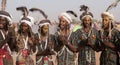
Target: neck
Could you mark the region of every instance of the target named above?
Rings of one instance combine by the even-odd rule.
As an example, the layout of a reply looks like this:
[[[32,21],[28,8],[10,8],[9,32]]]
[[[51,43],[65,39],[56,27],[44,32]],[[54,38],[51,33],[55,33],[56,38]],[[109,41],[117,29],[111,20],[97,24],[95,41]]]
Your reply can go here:
[[[109,26],[103,28],[105,32],[106,31],[109,31]]]
[[[45,36],[43,37],[47,36],[47,33],[41,33],[41,36]]]
[[[107,29],[104,29],[104,31],[109,32],[109,28],[105,28]]]
[[[0,30],[4,31],[8,31],[4,28],[0,29]]]
[[[85,32],[89,32],[90,28],[91,27],[86,27],[84,28]]]
[[[1,31],[5,31],[5,29],[0,29]]]
[[[84,28],[90,28],[91,26],[90,25],[86,26],[84,24]]]
[[[68,29],[67,28],[63,28],[63,29],[60,30],[62,31],[67,31]]]
[[[24,36],[28,36],[28,34],[29,33],[25,32],[21,34]]]
[[[65,34],[65,36],[69,35],[70,31],[69,29],[63,29],[65,30],[61,30],[61,34],[64,36]]]

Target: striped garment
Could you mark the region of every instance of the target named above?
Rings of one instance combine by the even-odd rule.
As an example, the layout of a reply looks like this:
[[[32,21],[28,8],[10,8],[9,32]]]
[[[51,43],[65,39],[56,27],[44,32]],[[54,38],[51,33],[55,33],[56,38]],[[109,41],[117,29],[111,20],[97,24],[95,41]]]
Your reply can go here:
[[[95,52],[90,46],[86,46],[81,50],[79,51],[78,60],[78,65],[96,65]],[[84,36],[87,38],[88,37],[89,37],[93,45],[95,44],[96,39],[98,39],[98,31],[96,29],[92,28],[90,30],[88,33],[84,32],[83,28],[81,29],[79,29],[75,32],[78,45],[78,47],[81,45],[80,40],[81,42],[81,37]],[[96,36],[96,38],[95,39],[92,37]],[[86,42],[85,46],[87,44]]]
[[[74,53],[70,50],[69,49],[67,46],[63,45],[62,46],[63,41],[59,41],[58,37],[62,34],[56,34],[58,42],[58,49],[59,49],[58,53],[57,57],[58,55],[58,65],[75,65],[75,53]],[[67,36],[68,40],[70,43],[71,44],[76,48],[77,46],[77,44],[73,42],[75,42],[75,36],[74,32],[70,32],[72,33]],[[58,31],[57,33],[59,33]],[[69,37],[69,38],[68,39],[68,37]]]

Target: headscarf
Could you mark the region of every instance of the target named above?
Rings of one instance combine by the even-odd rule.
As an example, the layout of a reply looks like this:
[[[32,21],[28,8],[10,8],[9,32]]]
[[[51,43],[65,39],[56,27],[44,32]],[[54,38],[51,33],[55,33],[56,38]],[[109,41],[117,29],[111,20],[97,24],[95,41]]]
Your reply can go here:
[[[69,23],[73,22],[72,21],[72,18],[69,16],[71,15],[69,15],[65,12],[64,12],[60,14],[58,18],[60,19],[63,18]]]

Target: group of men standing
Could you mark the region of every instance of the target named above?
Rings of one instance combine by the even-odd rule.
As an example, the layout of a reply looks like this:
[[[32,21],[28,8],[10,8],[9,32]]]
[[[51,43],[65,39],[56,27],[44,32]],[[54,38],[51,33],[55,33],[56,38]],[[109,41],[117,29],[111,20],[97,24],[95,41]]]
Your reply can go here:
[[[101,15],[102,20],[101,29],[97,30],[94,26],[93,18],[93,14],[91,12],[87,11],[83,12],[80,17],[81,22],[80,26],[82,26],[83,27],[79,29],[76,31],[72,31],[74,30],[70,29],[70,25],[73,21],[73,20],[69,14],[68,12],[63,12],[59,15],[58,19],[59,19],[58,29],[56,33],[54,34],[50,34],[49,31],[51,30],[49,30],[51,23],[51,22],[43,12],[42,14],[44,15],[45,19],[41,19],[43,20],[39,21],[38,26],[39,26],[38,33],[33,33],[32,28],[33,23],[34,25],[34,18],[28,15],[28,12],[25,7],[20,7],[16,9],[24,11],[23,14],[22,18],[21,18],[18,26],[18,30],[16,32],[12,25],[12,19],[11,15],[7,12],[3,10],[0,11],[0,63],[4,65],[13,65],[13,60],[12,56],[13,52],[17,52],[16,63],[16,65],[34,65],[34,63],[35,61],[36,63],[35,64],[40,65],[76,65],[78,62],[78,65],[96,65],[95,52],[95,51],[99,52],[100,51],[102,52],[100,58],[100,65],[119,65],[120,63],[120,31],[117,30],[114,26],[114,17],[111,13],[107,12],[103,12]],[[35,55],[36,56],[36,60],[31,59],[31,55]],[[41,10],[36,8],[31,9],[31,11],[32,11],[36,10],[41,12]],[[78,57],[77,58],[77,53],[78,53]],[[56,57],[54,60],[53,57]],[[78,58],[78,61],[75,59]]]

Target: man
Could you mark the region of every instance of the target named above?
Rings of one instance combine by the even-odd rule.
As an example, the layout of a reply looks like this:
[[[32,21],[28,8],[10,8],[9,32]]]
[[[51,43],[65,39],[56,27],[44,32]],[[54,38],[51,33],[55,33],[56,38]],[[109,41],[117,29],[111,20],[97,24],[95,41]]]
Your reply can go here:
[[[34,51],[35,46],[34,39],[34,35],[31,28],[32,28],[33,23],[34,25],[34,21],[33,17],[28,16],[28,13],[26,13],[27,9],[25,9],[27,7],[19,7],[16,9],[22,8],[20,9],[24,10],[23,13],[24,13],[20,21],[20,23],[16,38],[16,47],[18,54],[17,58],[16,59],[16,64],[19,65],[23,65],[21,64],[28,65],[34,65],[33,59],[30,57],[30,53],[31,55]]]
[[[37,65],[53,65],[52,55],[55,55],[54,47],[56,42],[55,36],[50,34],[49,33],[50,20],[41,20],[39,24],[39,29],[37,34],[35,34],[36,43],[38,48],[38,54],[37,52],[36,57]]]
[[[72,30],[70,28],[70,23],[72,22],[72,18],[71,17],[68,13],[64,12],[60,14],[59,17],[59,22],[60,20],[59,25],[59,29],[56,33],[57,40],[58,44],[57,42],[57,47],[55,49],[58,53],[57,52],[58,60],[58,65],[75,65],[75,59],[74,56],[75,58],[74,52],[76,52],[76,50],[75,46],[77,46],[73,43],[74,37],[74,33],[72,33]]]
[[[99,37],[98,32],[95,28],[93,28],[92,24],[93,26],[93,16],[91,12],[84,12],[80,17],[80,18],[82,22],[81,26],[82,24],[82,28],[77,30],[76,32],[75,32],[78,45],[78,53],[79,51],[78,60],[78,65],[96,65],[95,54],[94,48],[95,50],[96,48],[95,47],[96,41]]]
[[[11,61],[12,57],[10,55],[12,52],[13,51],[15,50],[15,32],[13,28],[11,27],[10,26],[10,22],[13,22],[10,20],[12,20],[9,13],[5,11],[0,11],[0,43],[1,53],[7,52],[9,52],[7,54],[9,55],[3,54],[6,55],[8,57],[10,57],[10,59],[8,59],[6,58],[5,62],[6,64],[9,63],[12,65],[12,59]],[[3,52],[2,51],[2,49],[4,49]],[[10,16],[7,16],[8,15]]]
[[[33,11],[38,11],[46,18],[44,19],[39,22],[38,21],[39,30],[38,28],[38,33],[35,34],[35,42],[38,49],[38,51],[36,55],[36,61],[37,65],[54,65],[54,61],[52,56],[55,55],[54,47],[56,42],[55,36],[50,34],[49,30],[50,32],[50,24],[51,24],[50,20],[47,19],[47,15],[44,13],[45,12],[40,9],[36,8],[31,8],[30,11],[35,12]]]
[[[117,49],[118,47],[116,46],[118,46],[120,42],[119,43],[120,39],[120,32],[116,29],[115,28],[113,22],[114,24],[114,17],[111,13],[107,12],[103,12],[101,15],[102,19],[102,25],[101,38],[103,42],[104,46],[104,47],[101,54],[100,61],[100,65],[119,65],[118,62],[118,57],[119,59]]]
[[[0,65],[9,65],[7,64],[12,65],[13,65],[13,61],[11,55],[9,54],[13,53],[11,52],[15,50],[15,32],[13,28],[9,26],[12,24],[12,19],[11,15],[7,12],[5,10],[5,4],[6,6],[5,2],[4,4],[5,0],[3,0],[1,4],[2,4],[2,8],[1,6],[2,10],[0,10],[0,58],[1,56],[0,61],[1,59],[0,63],[1,61]]]

